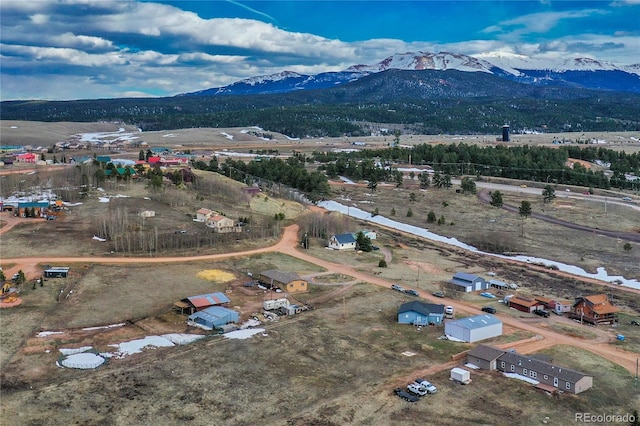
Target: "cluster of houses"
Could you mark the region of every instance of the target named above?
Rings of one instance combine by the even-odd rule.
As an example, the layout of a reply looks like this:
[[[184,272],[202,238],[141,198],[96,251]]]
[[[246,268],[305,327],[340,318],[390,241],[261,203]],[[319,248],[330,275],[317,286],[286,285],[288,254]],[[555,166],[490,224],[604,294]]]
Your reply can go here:
[[[570,318],[579,320],[584,323],[596,325],[603,324],[616,324],[619,309],[610,302],[606,294],[598,294],[600,295],[582,296],[577,298],[573,301],[539,296],[529,297],[518,295],[508,295],[504,297],[505,304],[509,307],[522,312],[532,313],[538,310],[545,310],[560,315],[566,315]],[[516,290],[518,286],[512,283],[508,284],[494,279],[488,280],[476,275],[458,271],[449,282],[448,286],[454,290],[467,293],[492,289],[503,291]]]
[[[542,354],[528,355],[519,354],[513,351],[505,350],[486,345],[478,345],[470,350],[467,354],[467,363],[484,370],[497,371],[508,374],[512,374],[529,379],[536,388],[552,393],[560,391],[574,394],[578,394],[587,390],[593,386],[593,377],[584,373],[554,364],[552,359]]]
[[[202,208],[198,210],[197,209],[195,221],[205,223],[206,227],[212,228],[214,232],[221,233],[242,232],[242,227],[239,222],[234,221],[234,220],[222,215],[218,212],[206,208]]]
[[[496,316],[489,314],[477,315],[456,320],[444,321],[445,315],[445,306],[441,304],[433,304],[415,300],[403,304],[398,308],[397,315],[397,321],[401,324],[411,324],[416,326],[437,325],[445,325],[444,334],[451,340],[471,343],[495,337],[502,335],[503,331],[502,323]]]

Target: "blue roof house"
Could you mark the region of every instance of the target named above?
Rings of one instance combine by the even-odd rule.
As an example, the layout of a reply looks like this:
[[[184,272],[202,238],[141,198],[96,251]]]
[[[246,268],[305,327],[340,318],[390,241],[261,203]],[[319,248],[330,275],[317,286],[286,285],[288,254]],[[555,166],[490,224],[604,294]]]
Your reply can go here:
[[[463,272],[457,272],[453,277],[450,282],[450,283],[456,291],[471,292],[473,291],[484,290],[488,288],[488,284],[484,278],[471,274]]]
[[[440,304],[432,304],[419,301],[411,301],[401,305],[398,310],[398,323],[402,324],[425,325],[431,324],[438,325],[442,324],[444,316],[444,305]]]
[[[229,323],[235,323],[239,322],[239,312],[220,306],[213,306],[201,311],[196,312],[188,317],[187,322],[205,329],[213,329],[217,327],[220,327]]]
[[[341,234],[333,235],[329,240],[329,248],[340,250],[351,249],[355,250],[356,246],[356,240],[353,235],[354,234],[348,233]]]

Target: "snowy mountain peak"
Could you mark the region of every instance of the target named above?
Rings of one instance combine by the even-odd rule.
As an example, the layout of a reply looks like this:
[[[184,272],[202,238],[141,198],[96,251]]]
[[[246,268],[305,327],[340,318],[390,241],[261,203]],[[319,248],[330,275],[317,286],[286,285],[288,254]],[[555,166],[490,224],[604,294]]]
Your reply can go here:
[[[267,75],[253,77],[245,79],[233,84],[241,83],[253,86],[267,82],[275,82],[284,80],[290,78],[306,78],[310,76],[302,75],[292,71],[283,71],[278,73]]]
[[[370,65],[354,65],[345,71],[358,71],[379,72],[391,69],[410,70],[457,70],[469,72],[481,72],[492,73],[491,68],[494,66],[490,63],[467,55],[445,52],[434,53],[418,51],[420,52],[410,52],[393,55],[376,64]]]

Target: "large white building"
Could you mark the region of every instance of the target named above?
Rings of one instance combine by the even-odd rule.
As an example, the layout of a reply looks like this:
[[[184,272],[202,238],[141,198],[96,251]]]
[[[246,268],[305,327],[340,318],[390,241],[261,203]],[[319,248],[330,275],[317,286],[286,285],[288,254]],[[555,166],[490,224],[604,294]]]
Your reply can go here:
[[[445,321],[445,335],[454,339],[466,342],[475,342],[502,335],[502,323],[496,316],[489,314],[468,317],[453,321]]]

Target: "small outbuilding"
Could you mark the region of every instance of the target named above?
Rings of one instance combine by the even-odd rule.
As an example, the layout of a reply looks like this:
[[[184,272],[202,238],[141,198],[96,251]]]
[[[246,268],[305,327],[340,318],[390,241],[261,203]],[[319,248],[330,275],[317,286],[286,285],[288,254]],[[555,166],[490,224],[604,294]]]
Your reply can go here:
[[[68,267],[51,267],[43,271],[45,279],[46,278],[66,278],[68,275],[70,268]]]
[[[410,324],[423,326],[431,324],[436,325],[441,325],[444,317],[444,305],[440,304],[432,304],[419,301],[411,301],[401,305],[398,310],[398,323],[403,324]]]
[[[272,287],[275,286],[286,292],[291,293],[304,292],[308,291],[308,282],[296,275],[275,270],[268,270],[260,273],[260,280],[268,284]]]
[[[498,280],[493,279],[488,281],[488,287],[493,288],[495,288],[499,290],[509,290],[509,288],[510,288],[508,284]]]
[[[463,318],[458,320],[445,322],[445,335],[452,339],[471,343],[495,337],[502,335],[502,322],[496,316],[489,314],[481,315]]]
[[[223,326],[230,323],[235,323],[239,322],[239,312],[220,306],[213,306],[206,309],[194,313],[189,316],[187,322],[201,327],[207,329],[212,329]]]
[[[457,272],[449,282],[452,288],[453,288],[457,291],[468,292],[483,290],[488,289],[488,284],[484,278],[471,274],[463,272]]]

